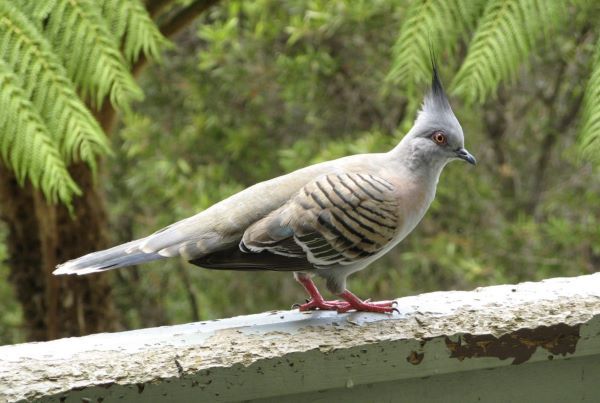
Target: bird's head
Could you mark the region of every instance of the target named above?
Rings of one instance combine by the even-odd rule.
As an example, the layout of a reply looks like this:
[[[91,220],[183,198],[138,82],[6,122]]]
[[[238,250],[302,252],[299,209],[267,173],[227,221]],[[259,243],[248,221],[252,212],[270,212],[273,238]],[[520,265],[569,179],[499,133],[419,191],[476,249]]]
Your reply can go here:
[[[435,63],[433,63],[432,84],[424,99],[422,107],[412,128],[403,141],[407,141],[410,147],[412,157],[434,165],[444,166],[449,161],[459,159],[475,165],[476,161],[475,157],[464,148],[464,137],[462,128],[452,110],[440,80]]]

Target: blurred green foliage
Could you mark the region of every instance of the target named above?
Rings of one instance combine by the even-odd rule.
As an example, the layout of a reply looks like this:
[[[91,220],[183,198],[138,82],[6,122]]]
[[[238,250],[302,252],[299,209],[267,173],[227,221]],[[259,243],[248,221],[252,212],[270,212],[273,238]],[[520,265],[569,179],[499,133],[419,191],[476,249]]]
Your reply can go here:
[[[110,171],[103,173],[116,243],[143,236],[177,220],[185,218],[250,185],[312,163],[353,153],[386,151],[396,144],[413,121],[420,98],[405,98],[405,92],[387,80],[399,27],[407,11],[403,1],[342,1],[259,0],[252,2],[232,1],[210,11],[166,56],[163,65],[150,68],[140,81],[147,97],[126,120],[114,141],[115,157],[109,160]],[[464,289],[493,284],[590,273],[600,265],[600,181],[597,168],[577,158],[576,107],[585,89],[583,77],[589,76],[587,53],[581,51],[594,45],[589,32],[555,35],[556,46],[531,60],[531,67],[518,70],[515,83],[500,88],[497,96],[481,106],[466,105],[453,98],[452,105],[464,128],[467,148],[481,161],[476,168],[455,162],[443,172],[435,202],[421,224],[401,245],[367,269],[350,277],[349,288],[362,297],[387,298],[436,290]],[[306,298],[290,274],[206,271],[181,261],[170,260],[113,272],[114,290],[125,328],[168,324],[285,308]],[[460,64],[442,49],[440,53],[441,76],[449,83]],[[9,290],[0,289],[0,298],[10,299]],[[0,318],[4,325],[15,318]],[[0,331],[2,339],[12,337]]]

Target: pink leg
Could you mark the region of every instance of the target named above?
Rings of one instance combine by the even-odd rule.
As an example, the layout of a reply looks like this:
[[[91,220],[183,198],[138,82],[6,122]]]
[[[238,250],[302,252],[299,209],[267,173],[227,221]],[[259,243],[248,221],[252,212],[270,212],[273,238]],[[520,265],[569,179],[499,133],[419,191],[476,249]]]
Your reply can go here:
[[[346,311],[351,308],[349,302],[339,301],[325,301],[313,281],[308,276],[296,276],[297,281],[301,283],[311,298],[307,303],[299,305],[298,306],[299,311],[320,310],[334,310],[338,311],[342,310]]]
[[[347,290],[338,295],[346,301],[325,301],[313,281],[308,276],[296,276],[297,281],[301,283],[312,299],[306,303],[298,306],[299,311],[320,310],[335,310],[339,312],[347,312],[351,310],[381,313],[390,313],[398,310],[394,307],[395,301],[379,301],[371,302],[368,300],[363,301],[351,292]]]
[[[339,312],[346,312],[350,310],[369,312],[386,313],[390,313],[398,310],[393,306],[395,303],[395,301],[381,301],[371,302],[368,300],[363,301],[355,295],[346,289],[345,291],[338,295],[348,302],[348,307],[338,309]]]

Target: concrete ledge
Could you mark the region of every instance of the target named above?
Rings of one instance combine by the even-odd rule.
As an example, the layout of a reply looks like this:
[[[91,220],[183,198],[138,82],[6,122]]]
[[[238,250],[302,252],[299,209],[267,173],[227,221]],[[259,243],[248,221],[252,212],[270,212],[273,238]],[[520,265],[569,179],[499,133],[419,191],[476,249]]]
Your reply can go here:
[[[389,315],[352,313],[277,311],[214,321],[0,347],[0,401],[40,400],[45,401],[107,402],[122,399],[129,401],[283,401],[331,401],[332,397],[346,401],[416,400],[423,401],[510,401],[573,401],[600,395],[600,273],[573,278],[558,278],[539,282],[481,288],[468,292],[437,292],[398,299],[400,314]]]

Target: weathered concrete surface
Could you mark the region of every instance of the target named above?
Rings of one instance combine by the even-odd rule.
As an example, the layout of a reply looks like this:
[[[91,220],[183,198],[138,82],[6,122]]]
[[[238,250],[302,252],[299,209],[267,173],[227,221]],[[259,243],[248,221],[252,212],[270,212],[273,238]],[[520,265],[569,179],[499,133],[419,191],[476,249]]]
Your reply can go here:
[[[0,402],[39,399],[46,401],[107,402],[122,399],[129,401],[236,401],[240,400],[291,401],[331,401],[332,396],[343,397],[344,401],[386,401],[401,393],[406,401],[444,399],[451,402],[453,390],[462,401],[486,400],[485,389],[467,390],[477,380],[479,387],[487,385],[497,398],[504,388],[522,388],[521,396],[524,401],[541,393],[540,378],[544,377],[549,387],[560,385],[562,394],[578,401],[600,396],[600,277],[600,273],[576,278],[559,278],[536,283],[481,288],[468,292],[439,292],[398,299],[400,314],[386,315],[381,314],[279,311],[215,321],[118,333],[0,347]],[[546,390],[548,396],[558,398],[559,394]]]

